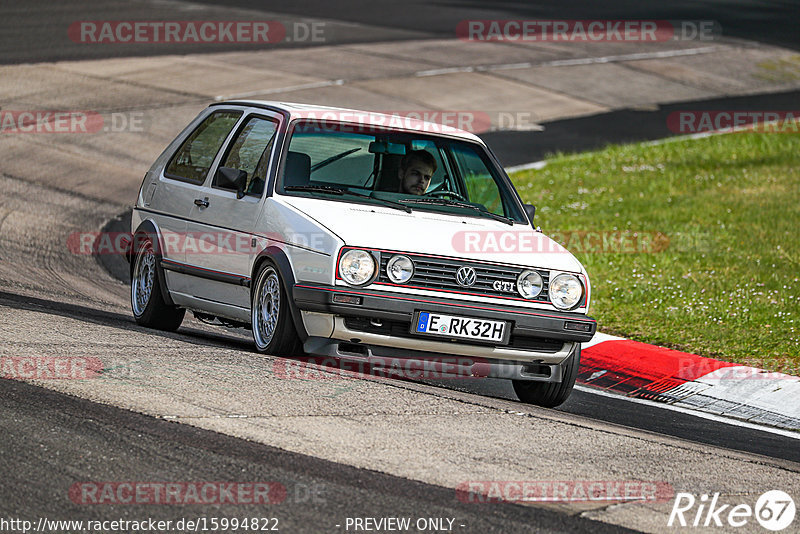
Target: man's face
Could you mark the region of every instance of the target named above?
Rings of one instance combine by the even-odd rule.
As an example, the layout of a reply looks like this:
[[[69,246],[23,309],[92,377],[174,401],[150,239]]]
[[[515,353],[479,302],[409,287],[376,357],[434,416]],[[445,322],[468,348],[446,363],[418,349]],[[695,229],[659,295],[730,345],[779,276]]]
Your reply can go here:
[[[433,168],[413,158],[405,171],[399,169],[400,187],[400,192],[418,195],[424,194],[430,182],[433,172]]]

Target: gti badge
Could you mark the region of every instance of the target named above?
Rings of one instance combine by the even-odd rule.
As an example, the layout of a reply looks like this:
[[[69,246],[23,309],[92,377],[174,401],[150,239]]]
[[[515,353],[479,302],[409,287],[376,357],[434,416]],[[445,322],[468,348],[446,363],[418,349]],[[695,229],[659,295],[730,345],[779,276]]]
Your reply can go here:
[[[476,272],[472,267],[464,266],[459,268],[455,276],[458,284],[464,287],[470,287],[474,285],[476,281]]]
[[[504,291],[509,292],[513,292],[515,288],[515,282],[497,280],[492,283],[493,290],[501,292]]]

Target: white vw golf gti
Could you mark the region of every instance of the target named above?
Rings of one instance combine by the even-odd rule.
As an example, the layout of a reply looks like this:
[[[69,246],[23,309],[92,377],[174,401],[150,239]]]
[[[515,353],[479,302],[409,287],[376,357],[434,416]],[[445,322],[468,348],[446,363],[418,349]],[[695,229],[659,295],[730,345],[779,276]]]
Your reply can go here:
[[[485,144],[473,134],[435,124],[375,113],[278,102],[232,101],[210,105],[171,143],[146,174],[133,211],[130,260],[132,310],[137,323],[164,330],[177,330],[187,309],[201,319],[228,326],[250,328],[258,351],[284,356],[323,356],[376,364],[388,361],[431,365],[455,375],[510,378],[521,401],[552,407],[565,401],[572,390],[579,365],[580,345],[594,336],[597,323],[587,315],[590,296],[589,277],[575,257],[533,226],[534,207],[522,203],[509,178]]]

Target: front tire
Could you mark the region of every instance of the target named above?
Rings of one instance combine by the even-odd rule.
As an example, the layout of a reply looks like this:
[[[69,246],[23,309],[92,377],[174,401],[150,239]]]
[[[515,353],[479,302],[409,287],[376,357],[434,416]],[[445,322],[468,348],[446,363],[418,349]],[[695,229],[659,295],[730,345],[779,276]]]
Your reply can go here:
[[[131,305],[133,314],[136,321],[139,325],[166,331],[176,331],[182,323],[186,310],[167,304],[161,289],[160,272],[158,268],[158,257],[154,251],[152,238],[147,237],[142,239],[136,253],[131,271]]]
[[[542,382],[518,380],[513,380],[513,387],[520,401],[545,407],[556,407],[565,402],[572,392],[579,369],[581,348],[580,343],[575,343],[575,347],[563,366],[562,382]]]
[[[258,351],[266,354],[288,356],[296,356],[300,351],[300,344],[296,330],[292,320],[287,295],[277,270],[271,262],[265,261],[259,269],[251,296],[251,322],[253,337]]]

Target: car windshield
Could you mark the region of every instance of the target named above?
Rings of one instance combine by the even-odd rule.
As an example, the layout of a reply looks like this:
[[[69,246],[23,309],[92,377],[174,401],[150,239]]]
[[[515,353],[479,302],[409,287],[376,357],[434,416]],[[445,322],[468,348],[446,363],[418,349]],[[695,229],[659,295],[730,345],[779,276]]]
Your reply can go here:
[[[387,130],[373,127],[334,123],[322,124],[317,121],[299,121],[294,125],[282,173],[276,189],[280,194],[309,196],[332,201],[355,202],[439,212],[462,216],[486,217],[511,223],[516,222],[527,223],[515,194],[483,147],[478,143],[430,134]]]

